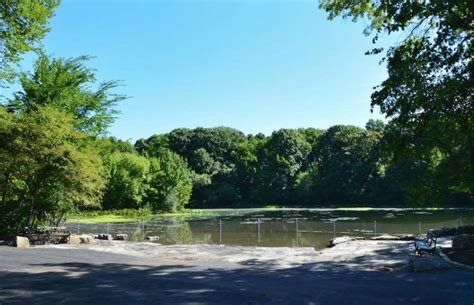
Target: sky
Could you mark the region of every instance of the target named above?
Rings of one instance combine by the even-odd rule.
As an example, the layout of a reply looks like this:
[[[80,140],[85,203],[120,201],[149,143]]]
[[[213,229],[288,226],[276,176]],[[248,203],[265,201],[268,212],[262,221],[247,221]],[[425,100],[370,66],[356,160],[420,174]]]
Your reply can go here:
[[[48,54],[58,57],[72,57],[85,54],[95,56],[88,65],[96,69],[99,80],[120,80],[124,85],[115,91],[130,96],[118,106],[120,113],[109,131],[112,136],[131,141],[180,128],[227,126],[252,134],[260,132],[268,134],[277,129],[306,127],[325,128],[338,124],[349,124],[363,127],[370,118],[384,118],[378,112],[370,113],[370,96],[373,87],[386,78],[385,65],[379,65],[380,58],[363,54],[372,47],[371,38],[362,34],[365,24],[339,19],[328,21],[326,13],[318,8],[318,0],[310,1],[253,0],[217,1],[180,0],[170,1],[148,0],[64,0],[51,21],[51,30],[44,40],[44,47]]]

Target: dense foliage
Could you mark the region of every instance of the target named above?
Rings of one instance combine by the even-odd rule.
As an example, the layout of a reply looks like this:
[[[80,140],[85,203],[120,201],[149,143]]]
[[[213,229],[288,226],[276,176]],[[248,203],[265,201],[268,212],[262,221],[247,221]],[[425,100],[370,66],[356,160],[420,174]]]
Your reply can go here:
[[[0,2],[0,88],[2,85],[2,81],[12,81],[15,76],[15,64],[19,62],[23,53],[34,50],[38,48],[38,44],[49,29],[47,25],[48,19],[54,15],[54,10],[59,4],[59,0],[9,0]]]
[[[319,5],[329,13],[330,19],[340,16],[368,20],[369,24],[365,34],[372,34],[374,44],[378,44],[380,36],[396,34],[397,40],[403,39],[387,50],[383,62],[387,63],[388,77],[375,90],[372,95],[372,107],[376,106],[391,120],[391,148],[401,167],[405,167],[404,160],[418,159],[417,168],[422,171],[428,170],[432,172],[431,178],[418,179],[419,186],[410,189],[411,196],[423,198],[427,192],[442,195],[449,193],[468,193],[474,197],[474,0],[434,1],[423,0],[417,1],[393,0],[389,1],[367,0],[322,0]],[[378,54],[385,51],[378,45],[367,54]]]
[[[0,219],[0,227],[4,230],[9,231],[18,229],[20,225],[34,226],[43,221],[58,221],[75,206],[83,207],[100,206],[101,192],[104,185],[102,175],[102,162],[99,156],[95,153],[91,144],[83,135],[73,129],[73,121],[71,117],[50,106],[41,106],[34,113],[10,114],[0,107],[0,193],[1,197],[0,208],[2,215]]]
[[[451,178],[445,174],[449,169],[448,162],[443,154],[435,152],[423,158],[419,157],[410,141],[415,141],[415,135],[391,122],[387,125],[379,120],[369,120],[365,129],[353,126],[334,126],[326,130],[308,129],[281,129],[268,136],[260,134],[244,136],[236,130],[223,127],[212,128],[178,129],[162,135],[157,135],[137,141],[135,146],[139,152],[150,154],[164,150],[174,150],[169,143],[177,143],[175,152],[187,161],[193,173],[193,191],[190,206],[203,208],[226,207],[250,207],[274,204],[289,206],[365,205],[384,206],[411,206],[449,204],[459,205],[469,202],[469,190],[451,187]],[[403,154],[393,151],[393,142],[407,141],[403,146],[406,150]]]
[[[100,213],[104,210],[123,209],[127,214],[148,215],[153,212],[175,212],[187,206],[204,208],[257,207],[268,205],[300,206],[357,205],[387,206],[458,205],[472,203],[474,195],[474,36],[473,1],[420,1],[322,0],[321,5],[333,18],[340,15],[370,20],[367,32],[374,33],[374,44],[383,32],[404,34],[406,38],[386,52],[388,77],[372,94],[372,107],[378,107],[390,119],[387,124],[379,120],[370,120],[365,127],[335,125],[327,129],[280,129],[269,135],[247,135],[229,127],[178,129],[131,143],[106,136],[107,129],[114,119],[115,105],[126,97],[113,92],[118,84],[113,81],[97,83],[94,70],[86,65],[88,56],[65,59],[49,57],[38,49],[38,58],[31,72],[16,73],[14,67],[23,53],[37,49],[38,43],[48,30],[47,23],[59,2],[55,0],[11,0],[0,3],[0,86],[18,78],[19,90],[0,104],[0,234],[15,233],[23,226],[34,226],[44,223],[60,223],[66,213]],[[376,55],[384,50],[378,47],[367,53]]]
[[[153,150],[140,155],[132,144],[104,136],[108,125],[113,121],[114,105],[125,97],[110,92],[116,87],[116,82],[107,82],[97,85],[94,71],[86,66],[86,57],[67,59],[53,59],[40,52],[32,73],[21,73],[19,77],[21,88],[0,107],[0,234],[16,232],[23,226],[33,227],[45,223],[59,224],[68,212],[89,209],[105,209],[128,208],[159,211],[174,211],[182,209],[189,201],[192,187],[192,173],[183,159],[177,154],[168,149]]]

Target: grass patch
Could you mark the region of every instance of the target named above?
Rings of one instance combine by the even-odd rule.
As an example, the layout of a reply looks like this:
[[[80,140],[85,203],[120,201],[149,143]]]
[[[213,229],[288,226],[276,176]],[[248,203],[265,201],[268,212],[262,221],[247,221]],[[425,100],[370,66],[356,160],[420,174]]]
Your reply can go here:
[[[264,206],[260,209],[267,210],[276,210],[283,209],[283,207],[276,205],[266,205]]]
[[[161,213],[153,215],[155,216],[165,216],[163,217],[170,216],[190,216],[188,217],[197,216],[216,216],[219,214],[216,212],[211,210],[203,209],[183,209],[183,210],[175,212],[169,213]]]
[[[340,211],[371,211],[377,208],[369,207],[338,207],[340,208],[335,208],[335,210]]]
[[[142,219],[136,218],[135,218],[117,215],[101,215],[97,216],[72,216],[68,217],[67,223],[77,223],[79,220],[79,223],[84,224],[89,224],[112,223],[117,223],[136,222]]]
[[[171,213],[163,213],[153,214],[149,211],[125,209],[123,210],[88,211],[84,211],[79,213],[69,214],[67,218],[67,223],[76,223],[89,224],[112,223],[117,223],[136,222],[150,219],[153,217],[183,217],[206,216],[217,216],[216,212],[211,210],[197,209],[186,209]]]

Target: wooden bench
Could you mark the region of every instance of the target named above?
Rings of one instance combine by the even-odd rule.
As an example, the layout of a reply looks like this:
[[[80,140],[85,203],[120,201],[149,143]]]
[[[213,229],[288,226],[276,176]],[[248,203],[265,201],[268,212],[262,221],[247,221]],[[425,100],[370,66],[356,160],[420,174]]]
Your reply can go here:
[[[436,247],[437,238],[436,235],[431,232],[427,232],[425,240],[417,240],[414,242],[415,250],[415,256],[419,256],[421,257],[423,252],[430,253],[428,254],[433,255],[435,251]]]

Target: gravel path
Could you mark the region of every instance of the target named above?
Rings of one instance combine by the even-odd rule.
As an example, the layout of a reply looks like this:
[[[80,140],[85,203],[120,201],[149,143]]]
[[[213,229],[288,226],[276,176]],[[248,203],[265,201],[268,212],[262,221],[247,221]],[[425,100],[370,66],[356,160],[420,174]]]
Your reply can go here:
[[[191,245],[161,246],[149,243],[108,242],[91,245],[73,245],[38,247],[26,249],[0,247],[0,304],[225,304],[444,304],[474,304],[474,272],[453,270],[447,272],[429,273],[407,273],[404,267],[410,243],[390,241],[354,241],[340,244],[333,248],[317,251],[311,248],[270,248]]]

